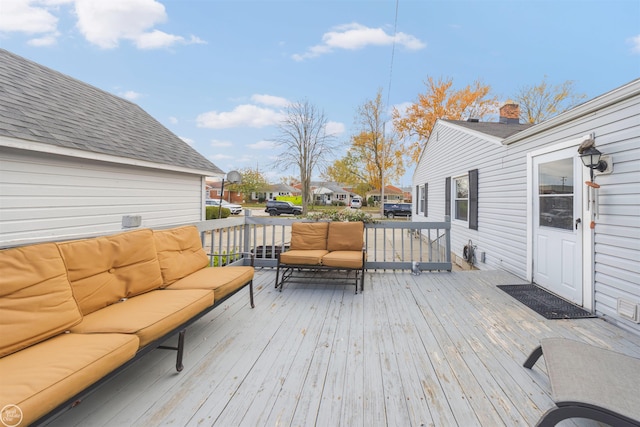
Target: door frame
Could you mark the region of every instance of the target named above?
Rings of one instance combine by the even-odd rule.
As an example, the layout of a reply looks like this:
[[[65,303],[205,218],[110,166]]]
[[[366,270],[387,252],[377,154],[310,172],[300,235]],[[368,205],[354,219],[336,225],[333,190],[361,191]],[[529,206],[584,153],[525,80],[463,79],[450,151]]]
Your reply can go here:
[[[526,220],[527,249],[526,254],[526,279],[531,283],[533,279],[533,264],[534,258],[533,251],[534,225],[533,216],[537,213],[533,212],[533,198],[538,196],[534,185],[534,158],[539,156],[574,147],[578,157],[577,148],[584,140],[590,138],[590,134],[585,136],[564,141],[560,143],[544,147],[527,153],[526,164],[527,193]],[[581,250],[582,270],[583,306],[586,310],[593,311],[594,301],[593,268],[594,264],[593,245],[593,231],[589,226],[591,219],[591,212],[587,211],[587,185],[581,185],[580,189],[582,196],[582,200],[580,216],[582,220],[582,246]],[[589,181],[588,169],[584,167],[575,172],[581,177],[580,182]]]

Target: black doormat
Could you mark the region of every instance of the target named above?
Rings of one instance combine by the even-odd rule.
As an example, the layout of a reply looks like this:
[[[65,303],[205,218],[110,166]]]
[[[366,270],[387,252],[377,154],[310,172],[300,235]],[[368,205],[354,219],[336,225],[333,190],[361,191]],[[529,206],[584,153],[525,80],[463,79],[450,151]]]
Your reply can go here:
[[[548,319],[568,319],[591,318],[598,317],[593,314],[576,305],[548,292],[539,286],[532,284],[524,284],[520,285],[498,285],[498,287],[525,305],[538,313]]]

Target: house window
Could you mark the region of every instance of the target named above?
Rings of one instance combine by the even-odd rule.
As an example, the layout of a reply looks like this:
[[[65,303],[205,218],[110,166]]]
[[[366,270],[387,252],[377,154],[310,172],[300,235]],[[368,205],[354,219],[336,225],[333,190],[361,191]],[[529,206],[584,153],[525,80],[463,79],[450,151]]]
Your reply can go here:
[[[454,182],[454,211],[455,219],[464,221],[468,220],[469,192],[469,180],[468,175],[452,179]]]
[[[423,214],[426,218],[428,215],[428,183],[425,183],[423,188],[422,207]]]

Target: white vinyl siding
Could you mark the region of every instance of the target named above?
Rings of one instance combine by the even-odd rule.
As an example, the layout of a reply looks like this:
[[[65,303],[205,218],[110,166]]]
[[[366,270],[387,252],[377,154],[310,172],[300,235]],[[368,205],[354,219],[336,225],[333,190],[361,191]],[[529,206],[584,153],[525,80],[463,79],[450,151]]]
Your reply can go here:
[[[482,269],[505,269],[528,281],[527,253],[529,245],[527,238],[527,196],[530,184],[527,175],[527,153],[561,145],[594,133],[598,149],[613,159],[613,174],[596,176],[596,181],[599,185],[600,217],[595,220],[593,246],[585,251],[594,253],[593,259],[582,260],[587,270],[593,265],[593,293],[584,297],[592,300],[596,312],[630,330],[640,333],[640,326],[620,316],[617,312],[618,298],[640,305],[640,79],[631,84],[580,106],[565,120],[567,113],[549,121],[548,125],[538,125],[507,139],[508,145],[499,144],[491,137],[483,138],[449,122],[438,121],[413,175],[413,185],[429,183],[431,187],[429,217],[414,216],[413,221],[442,221],[444,217],[445,181],[446,177],[456,177],[475,167],[480,171],[478,230],[467,229],[460,221],[452,221],[452,251],[460,255],[465,244],[471,239],[479,252],[486,252],[486,263],[475,264]],[[587,231],[590,218],[583,218],[583,225]]]
[[[126,215],[140,215],[143,228],[200,221],[203,214],[203,176],[79,159],[12,149],[2,148],[0,155],[0,242],[2,246],[62,238],[69,238],[122,231],[122,217]]]

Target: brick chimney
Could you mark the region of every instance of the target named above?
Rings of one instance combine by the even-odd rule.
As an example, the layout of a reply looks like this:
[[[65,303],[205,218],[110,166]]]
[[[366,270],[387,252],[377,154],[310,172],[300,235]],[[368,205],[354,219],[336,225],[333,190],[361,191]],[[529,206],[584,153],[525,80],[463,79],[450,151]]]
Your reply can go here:
[[[506,124],[515,124],[519,123],[520,110],[519,105],[514,103],[508,100],[500,109],[500,117],[499,122]]]

